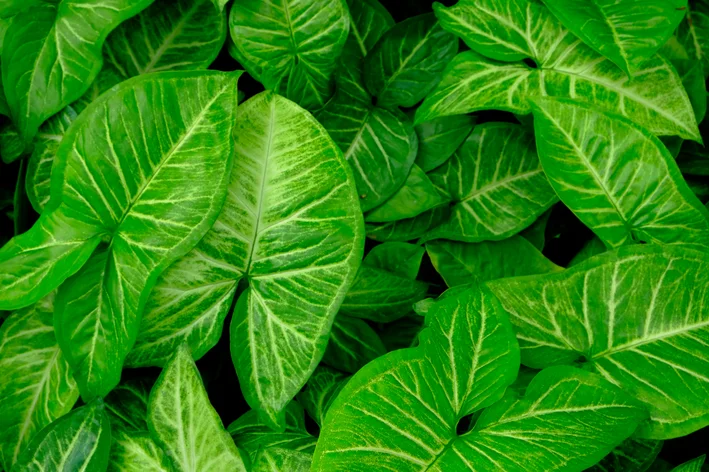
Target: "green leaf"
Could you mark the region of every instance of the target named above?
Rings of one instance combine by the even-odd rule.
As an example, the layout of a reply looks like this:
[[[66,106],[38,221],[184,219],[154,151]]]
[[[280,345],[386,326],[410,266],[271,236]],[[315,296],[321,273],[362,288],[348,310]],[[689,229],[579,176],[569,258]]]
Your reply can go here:
[[[318,114],[318,119],[341,149],[352,168],[360,200],[362,211],[367,211],[380,205],[390,198],[405,182],[414,162],[418,147],[417,140],[411,120],[399,110],[389,110],[379,107],[373,107],[367,98],[354,98],[348,94],[339,92]]]
[[[348,375],[326,366],[320,365],[316,369],[301,392],[298,394],[297,399],[316,423],[322,427],[325,416],[332,402],[346,384],[350,377]]]
[[[89,222],[110,244],[100,246],[81,270],[63,283],[58,292],[55,320],[58,341],[71,366],[84,399],[105,395],[118,384],[123,363],[137,336],[141,314],[155,280],[166,267],[190,250],[208,230],[218,215],[226,193],[233,149],[232,132],[235,118],[237,82],[240,73],[202,72],[165,72],[126,81],[115,91],[92,103],[73,124],[57,151],[59,161],[54,168],[53,182],[64,186],[52,189],[52,200],[43,215],[73,211]],[[144,134],[147,127],[155,137],[149,141]]]
[[[153,383],[143,378],[138,378],[123,382],[116,387],[105,399],[105,403],[106,409],[111,421],[113,431],[122,430],[129,432],[148,432],[147,417],[149,394]]]
[[[415,125],[419,145],[415,163],[425,172],[429,172],[442,164],[450,158],[458,147],[463,143],[474,127],[475,117],[467,115],[454,115],[441,117],[422,123]]]
[[[600,54],[606,57],[630,75],[641,68],[644,62],[656,53],[672,34],[684,16],[688,0],[620,0],[593,0],[589,2],[584,0],[544,0],[545,4],[563,25]]]
[[[196,366],[187,347],[183,344],[177,350],[161,373],[150,394],[147,419],[150,432],[153,438],[165,451],[176,470],[181,471],[227,470],[238,471],[247,471],[242,455],[225,430],[217,413],[211,405]]]
[[[503,304],[517,330],[524,364],[534,368],[564,363],[577,363],[589,370],[594,370],[644,403],[651,413],[650,419],[642,424],[636,434],[640,438],[667,439],[686,435],[709,424],[709,374],[707,352],[704,348],[709,339],[709,310],[707,286],[709,254],[680,246],[660,246],[646,245],[626,247],[597,256],[561,273],[500,280],[488,283]]]
[[[700,472],[704,463],[706,457],[707,456],[703,455],[699,457],[683,464],[672,469],[672,472]]]
[[[363,58],[372,50],[377,42],[395,23],[390,13],[380,4],[378,0],[347,0],[350,17],[350,31],[345,46],[343,54],[350,54],[356,57]]]
[[[27,448],[18,458],[13,471],[43,472],[48,471],[78,470],[97,471],[106,470],[108,465],[111,442],[111,433],[110,420],[104,409],[103,401],[98,399],[63,416],[46,427],[36,434]]]
[[[569,263],[568,266],[569,267],[579,264],[584,261],[592,257],[602,253],[607,250],[606,246],[597,236],[593,236],[593,238],[586,242],[579,252],[577,253]]]
[[[436,270],[443,278],[449,287],[476,282],[483,282],[500,278],[556,272],[562,269],[547,258],[525,238],[517,235],[504,240],[475,243],[465,243],[441,240],[426,243],[426,249]]]
[[[369,362],[385,354],[386,350],[381,340],[374,330],[364,321],[340,314],[335,319],[331,330],[329,342],[322,360],[324,364],[334,367],[345,372],[354,373]]]
[[[78,397],[78,389],[70,373],[69,366],[57,345],[52,324],[53,296],[51,295],[31,306],[13,313],[0,326],[0,369],[4,378],[0,385],[0,465],[9,472],[19,455],[38,431],[69,411]]]
[[[539,99],[534,101],[535,132],[539,154],[544,170],[554,189],[564,203],[611,248],[636,241],[659,243],[679,242],[705,244],[709,241],[709,214],[685,183],[672,157],[656,137],[623,117],[602,112],[593,107],[556,99]]]
[[[252,472],[309,472],[312,460],[312,455],[277,447],[270,447],[259,451],[254,461]]]
[[[394,26],[386,32],[367,56],[364,63],[364,78],[368,91],[377,98],[377,102],[380,106],[389,108],[397,106],[412,107],[424,98],[433,88],[440,79],[446,65],[456,55],[458,48],[458,40],[451,34],[443,30],[432,13],[409,18]]]
[[[498,401],[517,375],[519,354],[511,328],[494,296],[483,287],[449,290],[427,315],[429,326],[422,336],[422,347],[389,353],[365,367],[350,380],[331,406],[316,449],[313,466],[314,471],[340,470],[355,462],[362,468],[374,467],[392,470],[489,470],[521,471],[578,470],[591,465],[612,449],[616,442],[630,435],[644,414],[628,397],[596,375],[567,367],[548,369],[533,379],[523,400],[508,396]],[[461,418],[488,406],[470,432],[456,434],[456,427]],[[598,438],[599,427],[607,433]]]
[[[266,88],[273,90],[308,109],[316,109],[322,107],[332,95],[332,76],[348,35],[349,27],[349,17],[344,0],[276,0],[272,3],[259,0],[243,0],[234,3],[230,11],[229,25],[234,47],[229,50],[252,76],[263,83]]]
[[[317,438],[309,434],[304,428],[304,412],[302,407],[293,400],[286,406],[285,427],[283,431],[275,431],[259,419],[258,411],[250,410],[229,425],[228,430],[238,447],[248,453],[254,459],[259,450],[275,446],[286,449],[310,454],[314,451]]]
[[[685,18],[681,21],[677,30],[677,36],[679,43],[683,45],[690,58],[701,62],[705,76],[709,75],[709,16],[706,12],[696,11],[690,8],[686,13]]]
[[[660,441],[637,439],[631,437],[616,447],[613,451],[597,464],[587,470],[587,472],[645,472],[652,464],[662,448],[664,442]]]
[[[446,198],[436,189],[424,171],[418,166],[414,164],[403,186],[381,205],[368,212],[365,218],[366,222],[391,222],[415,217],[426,211],[430,210],[447,202]]]
[[[25,144],[19,135],[17,129],[11,122],[5,121],[0,127],[0,156],[3,162],[8,164],[13,162],[24,154],[26,146]]]
[[[211,0],[213,4],[217,8],[219,12],[222,12],[224,9],[229,0]]]
[[[558,200],[545,176],[535,150],[533,136],[521,126],[505,123],[486,123],[475,128],[451,159],[428,175],[435,186],[451,197],[454,203],[450,217],[423,237],[426,241],[440,238],[468,242],[505,239],[517,233],[531,224]]]
[[[382,242],[400,242],[411,241],[419,238],[440,224],[448,218],[450,214],[450,208],[448,204],[445,204],[425,212],[415,217],[383,224],[367,224],[366,227],[367,236],[371,239]]]
[[[546,230],[548,221],[553,209],[552,207],[543,214],[531,225],[524,230],[520,232],[520,235],[529,241],[535,247],[540,251],[543,251],[546,244]]]
[[[621,114],[659,135],[676,135],[688,139],[700,140],[692,107],[678,75],[667,59],[657,56],[646,61],[631,81],[623,71],[588,47],[560,24],[543,5],[525,0],[462,0],[449,9],[435,3],[435,11],[443,27],[460,36],[472,50],[459,54],[449,65],[441,81],[417,111],[416,123],[427,121],[437,117],[465,113],[478,110],[497,109],[525,115],[531,112],[528,99],[539,95],[580,99]],[[522,59],[535,61],[537,68],[530,68]],[[526,25],[537,25],[530,29]]]
[[[424,321],[424,317],[415,313],[411,313],[393,322],[388,323],[382,326],[378,329],[378,333],[388,352],[389,351],[418,346],[418,336],[423,328]]]
[[[206,68],[214,61],[226,38],[226,22],[224,14],[217,10],[211,0],[157,0],[152,5],[136,16],[121,24],[108,36],[104,50],[106,61],[118,71],[125,79],[147,73],[171,70],[193,70]]]
[[[4,0],[0,5],[0,18],[6,19],[10,19],[15,15],[26,9],[28,9],[41,3],[41,0]]]
[[[16,15],[5,35],[2,54],[2,81],[12,117],[23,139],[28,143],[35,135],[40,125],[48,118],[81,96],[87,89],[101,68],[101,48],[106,37],[118,24],[139,12],[150,4],[151,0],[101,0],[93,4],[68,0],[52,3],[42,2]]]
[[[700,123],[703,121],[707,111],[707,92],[703,67],[701,62],[688,59],[672,59],[671,61],[678,73],[686,90],[694,111],[697,122]]]
[[[424,250],[422,247],[401,243],[384,243],[374,248],[363,261],[351,286],[344,299],[339,314],[379,322],[388,322],[398,319],[410,312],[413,304],[425,297],[428,287],[427,283],[415,280],[420,266]]]

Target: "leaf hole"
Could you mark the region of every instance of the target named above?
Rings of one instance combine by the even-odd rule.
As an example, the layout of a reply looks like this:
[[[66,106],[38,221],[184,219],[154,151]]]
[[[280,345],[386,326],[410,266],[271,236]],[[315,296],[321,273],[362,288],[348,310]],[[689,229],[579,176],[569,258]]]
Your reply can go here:
[[[524,64],[533,69],[537,69],[538,67],[537,63],[532,59],[530,58],[524,58],[523,61]]]
[[[470,414],[462,417],[458,422],[456,426],[456,434],[460,436],[466,433],[472,429],[473,423],[474,414]]]

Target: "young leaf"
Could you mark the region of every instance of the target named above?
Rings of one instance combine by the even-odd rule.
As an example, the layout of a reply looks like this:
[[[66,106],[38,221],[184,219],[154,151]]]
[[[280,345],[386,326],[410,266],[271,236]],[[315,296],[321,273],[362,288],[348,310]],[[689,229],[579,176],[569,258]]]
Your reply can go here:
[[[424,172],[428,172],[441,165],[448,160],[459,146],[463,143],[474,127],[475,117],[467,115],[454,115],[441,117],[419,124],[414,127],[418,137],[418,151],[415,162]]]
[[[238,73],[204,72],[159,73],[126,81],[115,91],[92,103],[73,124],[58,150],[59,167],[55,166],[53,181],[64,185],[53,189],[51,205],[43,215],[72,210],[90,222],[111,244],[99,247],[82,269],[63,283],[58,292],[55,320],[58,341],[71,365],[84,399],[105,395],[118,384],[123,363],[137,336],[140,315],[156,279],[167,266],[187,252],[207,231],[217,217],[226,193],[233,146],[232,133],[235,115]],[[146,139],[146,128],[155,134],[153,140]]]
[[[642,438],[667,439],[682,436],[709,424],[709,374],[707,352],[704,348],[709,339],[708,278],[709,253],[678,246],[659,246],[647,245],[626,247],[594,257],[561,273],[498,280],[488,283],[503,304],[517,330],[524,364],[534,368],[574,362],[597,372],[644,403],[652,416],[638,428],[637,436]]]
[[[397,470],[474,470],[538,471],[559,470],[563,465],[578,470],[591,465],[612,449],[616,442],[630,435],[644,414],[629,398],[597,376],[568,367],[550,369],[539,374],[531,384],[524,400],[509,396],[497,402],[517,374],[519,353],[511,328],[494,296],[483,288],[473,286],[452,291],[437,302],[427,316],[430,326],[424,333],[421,347],[391,353],[369,364],[350,380],[331,406],[316,449],[313,471],[339,470],[357,464],[357,471],[375,467]],[[472,431],[458,435],[455,429],[460,419],[489,405]]]
[[[352,167],[362,210],[367,211],[380,205],[392,196],[405,182],[415,159],[418,147],[418,143],[411,120],[399,110],[389,110],[372,106],[368,96],[356,99],[347,93],[339,92],[316,116],[340,148]]]
[[[324,364],[334,367],[345,372],[354,373],[369,362],[385,354],[386,350],[381,340],[376,333],[365,321],[347,316],[339,313],[335,319],[331,330],[329,342],[322,360]]]
[[[472,50],[459,54],[449,65],[441,81],[416,112],[416,124],[438,117],[471,112],[477,110],[498,109],[526,115],[532,111],[527,98],[542,95],[580,99],[623,115],[659,135],[676,135],[688,139],[701,140],[691,104],[675,70],[666,59],[656,56],[646,61],[630,80],[624,72],[585,45],[559,23],[543,5],[527,0],[462,0],[450,9],[434,3],[435,11],[443,27],[460,36]],[[534,67],[519,61],[532,59]],[[531,31],[526,25],[537,25]]]
[[[364,78],[368,91],[377,98],[378,105],[388,108],[399,106],[412,107],[424,98],[438,82],[447,64],[456,55],[458,48],[458,41],[455,36],[443,30],[433,14],[426,14],[410,18],[394,26],[386,32],[367,56],[364,63]]]
[[[564,100],[546,98],[534,101],[535,132],[539,154],[545,172],[556,192],[565,204],[611,248],[637,241],[652,243],[672,243],[677,242],[709,244],[709,213],[686,185],[672,157],[656,137],[621,116],[604,113],[593,107]]]
[[[349,29],[349,17],[344,0],[276,0],[272,3],[259,0],[242,0],[234,3],[230,11],[229,25],[234,47],[230,49],[235,57],[252,76],[263,83],[267,89],[272,89],[307,109],[317,109],[325,104],[333,92],[331,78],[345,43]]]
[[[431,241],[426,244],[426,250],[429,255],[434,266],[449,287],[476,282],[483,282],[500,278],[538,274],[560,271],[562,268],[553,263],[527,240],[518,234],[510,238],[500,241],[492,241],[477,243],[465,243],[441,240]]]
[[[18,456],[37,432],[69,411],[78,397],[78,388],[70,373],[69,366],[57,345],[52,324],[53,296],[51,295],[31,306],[13,313],[0,326],[0,369],[4,379],[0,384],[0,465],[7,471],[11,470]]]
[[[287,405],[285,413],[285,427],[284,431],[277,432],[259,420],[259,415],[257,411],[251,409],[229,425],[228,430],[237,446],[245,451],[254,459],[259,450],[275,446],[286,449],[310,454],[314,451],[317,438],[307,432],[304,425],[304,412],[302,407],[293,400]]]
[[[517,233],[531,224],[554,203],[557,199],[545,176],[535,150],[533,136],[520,126],[506,123],[486,123],[475,128],[451,159],[428,175],[432,182],[444,193],[450,196],[454,203],[450,217],[440,225],[428,232],[422,239],[429,240],[441,238],[467,242],[505,239]]]
[[[226,22],[224,14],[217,10],[211,0],[157,0],[152,5],[136,16],[121,24],[108,36],[104,50],[107,63],[114,67],[124,78],[155,72],[170,70],[193,70],[207,68],[217,56],[226,38]]]
[[[687,0],[590,0],[544,0],[545,4],[562,24],[600,54],[606,57],[630,75],[641,69],[643,62],[652,57],[669,38],[682,20],[687,4]]]
[[[102,401],[98,399],[63,416],[46,427],[36,434],[27,448],[19,457],[13,470],[33,472],[73,470],[101,471],[106,469],[108,465],[111,442],[111,426]]]
[[[326,366],[320,365],[313,373],[306,385],[297,397],[298,402],[301,403],[312,419],[316,421],[319,426],[323,426],[325,416],[332,402],[346,384],[350,377],[348,375]]]
[[[403,186],[381,205],[368,212],[365,218],[365,222],[390,222],[415,217],[426,211],[430,210],[447,202],[446,198],[438,191],[423,170],[414,163]]]
[[[401,243],[384,243],[372,250],[363,261],[351,286],[345,297],[339,314],[379,322],[391,322],[409,313],[413,304],[425,297],[428,287],[427,283],[415,280],[419,269],[424,251],[422,247]]]
[[[35,135],[40,125],[48,118],[81,96],[87,89],[101,68],[101,49],[106,36],[121,22],[139,12],[150,4],[152,0],[101,0],[92,4],[62,0],[58,2],[42,2],[17,14],[14,18],[5,35],[2,54],[2,81],[12,117],[24,141],[29,142]]]
[[[247,471],[242,455],[224,428],[218,415],[210,403],[199,373],[187,347],[183,344],[177,350],[161,373],[150,394],[147,419],[150,432],[153,438],[166,452],[175,468],[179,471],[229,470],[234,471]]]
[[[256,456],[251,471],[254,472],[276,472],[280,471],[297,472],[309,472],[312,460],[312,456],[308,454],[278,447],[271,447],[260,450]]]
[[[367,236],[375,241],[386,242],[403,242],[415,240],[419,238],[449,218],[450,213],[450,208],[448,204],[444,204],[440,206],[425,212],[415,217],[383,224],[367,224],[366,227]]]

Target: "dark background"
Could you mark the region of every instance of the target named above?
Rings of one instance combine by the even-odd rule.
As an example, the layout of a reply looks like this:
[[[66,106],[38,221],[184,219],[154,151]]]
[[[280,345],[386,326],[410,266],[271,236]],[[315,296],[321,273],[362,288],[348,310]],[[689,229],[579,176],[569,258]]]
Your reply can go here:
[[[218,344],[197,362],[212,403],[226,426],[247,410],[248,406],[241,393],[230,355],[228,339],[228,329],[231,313],[226,322],[222,337]],[[557,204],[552,211],[546,231],[545,255],[558,265],[566,266],[571,259],[592,236],[591,231],[581,224],[563,204]],[[37,216],[24,196],[19,199],[20,217],[16,229],[11,215],[17,179],[21,164],[19,160],[9,165],[0,162],[0,246],[17,231],[22,232],[31,226]],[[682,438],[666,441],[659,457],[673,465],[677,465],[709,451],[709,427]],[[397,22],[412,16],[431,12],[432,2],[423,0],[406,1],[400,0],[380,0]],[[425,255],[419,278],[432,284],[431,296],[436,296],[446,286]],[[242,68],[229,54],[226,45],[211,68],[226,71]],[[514,116],[506,112],[487,111],[475,113],[479,123],[489,121],[502,121],[517,122]],[[247,98],[263,90],[262,86],[245,73],[240,80],[239,87]],[[156,368],[143,369],[127,369],[124,373],[124,378],[147,376],[154,379],[161,371]],[[317,425],[308,419],[308,426],[313,433],[317,433]],[[455,0],[441,1],[448,6],[454,4]],[[375,244],[367,239],[367,251]]]

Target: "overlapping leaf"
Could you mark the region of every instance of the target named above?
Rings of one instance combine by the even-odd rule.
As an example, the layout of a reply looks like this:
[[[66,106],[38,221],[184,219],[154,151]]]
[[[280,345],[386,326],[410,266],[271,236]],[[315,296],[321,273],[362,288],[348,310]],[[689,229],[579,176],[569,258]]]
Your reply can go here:
[[[686,185],[672,157],[658,139],[623,117],[603,113],[592,107],[555,99],[541,99],[534,102],[535,131],[540,159],[546,174],[556,192],[565,204],[611,248],[637,241],[652,243],[673,243],[677,242],[709,244],[709,213]]]
[[[234,47],[230,49],[236,58],[251,75],[262,82],[267,89],[272,89],[308,109],[316,109],[322,107],[333,93],[332,75],[345,43],[349,29],[349,17],[344,0],[275,0],[269,3],[258,0],[246,0],[235,3],[231,9],[229,24]]]
[[[314,371],[307,384],[299,394],[297,398],[299,402],[318,425],[322,426],[326,414],[331,404],[349,379],[349,376],[337,370],[321,365]]]
[[[381,340],[377,334],[365,321],[347,316],[343,314],[338,314],[335,319],[331,330],[329,342],[322,360],[323,363],[345,372],[354,373],[369,362],[384,354],[386,350]]]
[[[423,239],[428,240],[441,238],[467,242],[504,239],[517,233],[531,224],[556,201],[556,197],[545,176],[535,149],[532,135],[519,126],[505,123],[487,123],[476,127],[449,161],[428,174],[432,182],[444,193],[450,196],[454,203],[451,214],[447,220],[426,234]]]
[[[441,81],[417,111],[416,122],[424,122],[440,116],[459,114],[477,110],[498,109],[526,115],[531,111],[528,98],[547,95],[582,100],[623,115],[658,135],[675,135],[688,139],[700,139],[691,105],[677,73],[667,60],[659,56],[652,57],[630,78],[614,64],[596,53],[560,24],[543,5],[527,0],[462,0],[448,9],[436,3],[435,11],[444,28],[462,37],[472,50],[460,54],[450,63]],[[534,61],[534,67],[528,66],[523,60]]]
[[[383,224],[367,224],[366,227],[367,236],[374,240],[384,242],[403,242],[415,240],[419,238],[449,218],[451,212],[448,204],[442,204],[415,217]]]
[[[0,369],[3,373],[3,381],[0,385],[0,463],[5,470],[11,470],[18,456],[37,432],[69,411],[78,397],[78,388],[70,373],[69,366],[61,352],[55,338],[52,321],[53,299],[52,294],[35,304],[12,314],[2,323],[0,330]]]
[[[474,117],[467,115],[453,115],[440,117],[415,126],[419,144],[415,163],[425,172],[429,172],[442,164],[452,156],[455,151],[464,141],[473,128],[475,121]]]
[[[563,363],[577,362],[590,370],[594,370],[646,404],[652,416],[638,430],[639,437],[662,439],[682,436],[709,424],[709,406],[706,393],[709,389],[707,349],[709,326],[707,266],[709,254],[680,246],[631,246],[597,256],[560,273],[500,280],[488,283],[502,302],[517,330],[524,364],[536,368]]]
[[[152,0],[103,0],[93,3],[71,0],[62,0],[58,2],[43,2],[32,5],[15,16],[4,37],[2,57],[2,81],[11,115],[23,139],[28,142],[35,136],[40,125],[48,118],[81,96],[87,89],[101,68],[101,48],[106,37],[119,23],[136,14],[149,5]]]

